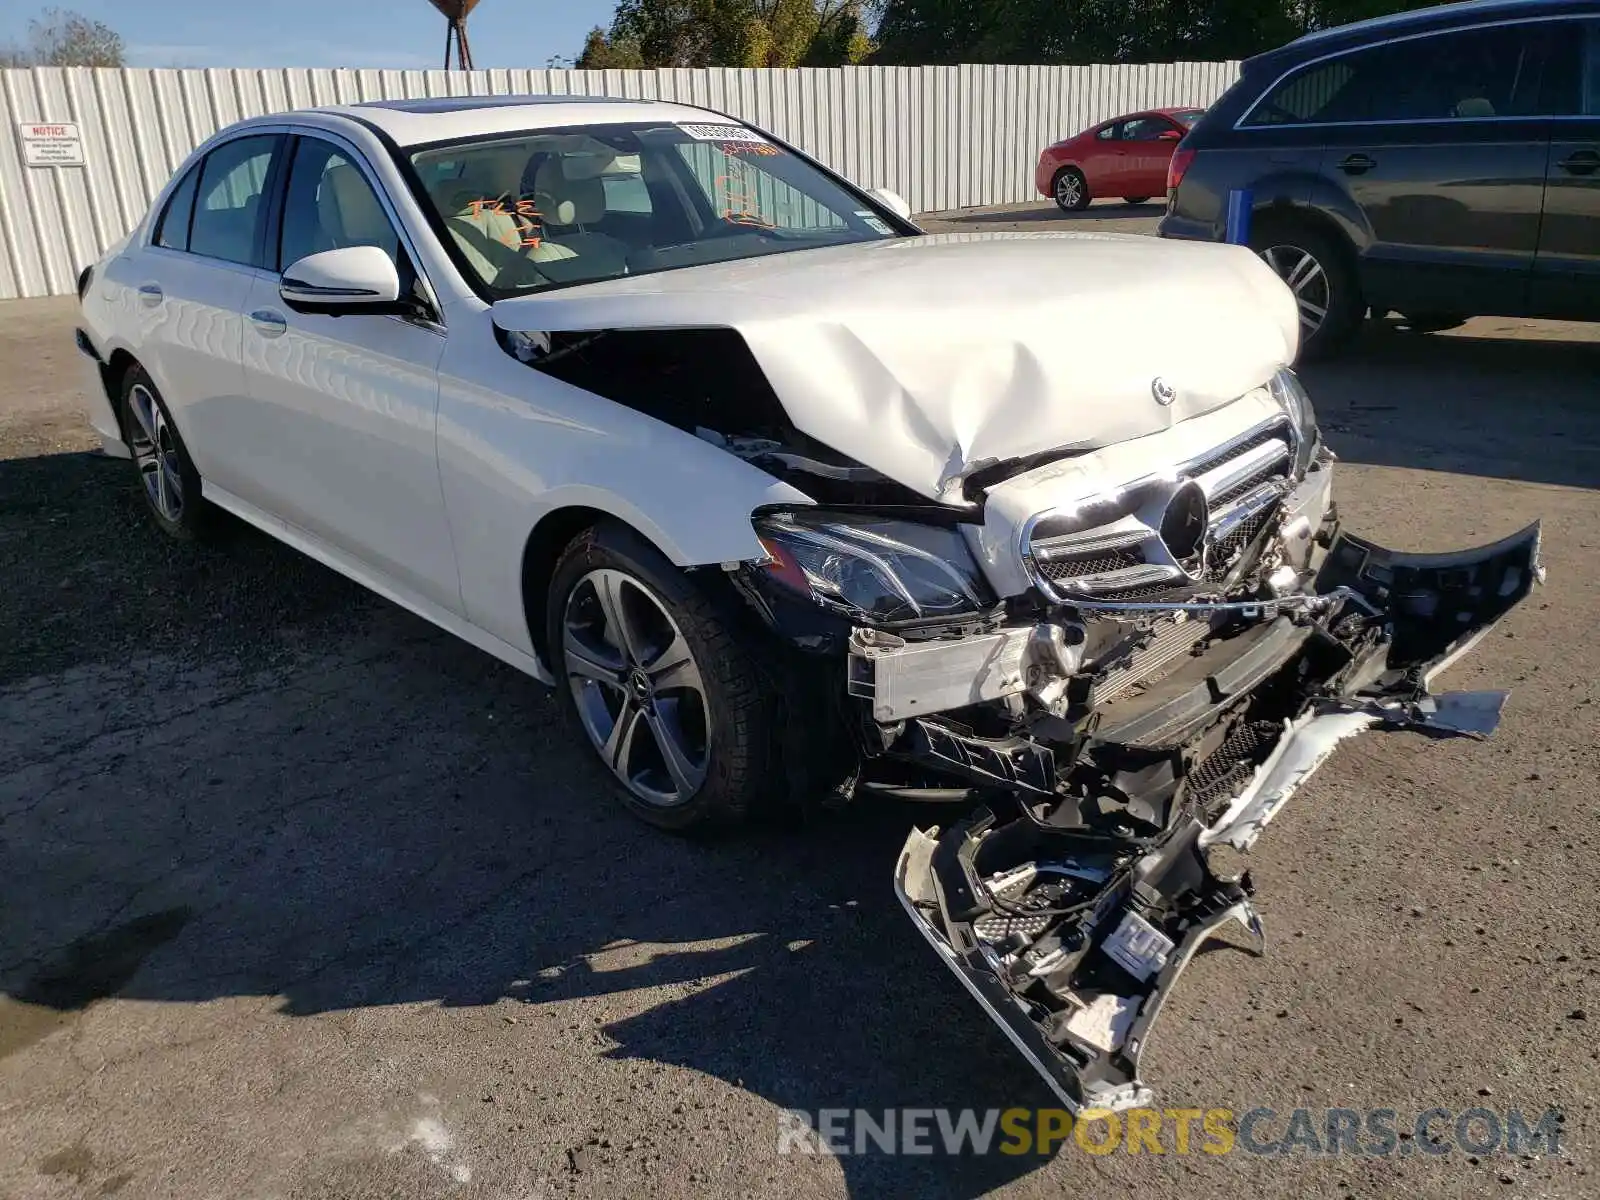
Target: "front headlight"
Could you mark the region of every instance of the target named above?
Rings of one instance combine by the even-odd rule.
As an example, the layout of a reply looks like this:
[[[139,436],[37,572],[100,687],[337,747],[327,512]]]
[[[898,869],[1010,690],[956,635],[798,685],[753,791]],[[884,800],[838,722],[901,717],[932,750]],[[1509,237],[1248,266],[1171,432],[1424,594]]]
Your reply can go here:
[[[889,623],[975,612],[996,602],[963,538],[957,529],[866,515],[803,511],[774,514],[755,521],[756,531],[770,558],[762,567],[774,581],[854,620]]]
[[[1276,372],[1269,384],[1269,391],[1284,410],[1296,431],[1299,450],[1296,462],[1296,476],[1302,475],[1308,469],[1320,440],[1320,433],[1311,399],[1295,373],[1286,366]]]

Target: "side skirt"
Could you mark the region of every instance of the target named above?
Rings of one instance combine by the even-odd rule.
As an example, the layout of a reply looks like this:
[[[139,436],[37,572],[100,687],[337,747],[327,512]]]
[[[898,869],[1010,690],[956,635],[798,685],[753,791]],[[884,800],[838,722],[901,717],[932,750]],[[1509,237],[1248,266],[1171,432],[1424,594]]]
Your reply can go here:
[[[318,562],[342,574],[362,586],[546,685],[554,686],[555,678],[535,654],[526,653],[459,616],[421,597],[301,529],[273,516],[210,482],[203,482],[202,493],[205,499]]]

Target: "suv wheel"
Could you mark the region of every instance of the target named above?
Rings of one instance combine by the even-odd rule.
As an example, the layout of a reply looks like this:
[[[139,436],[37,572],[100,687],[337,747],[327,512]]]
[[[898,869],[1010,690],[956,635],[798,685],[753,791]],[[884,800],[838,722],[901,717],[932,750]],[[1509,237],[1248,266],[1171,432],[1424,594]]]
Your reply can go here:
[[[1251,245],[1293,291],[1300,315],[1302,358],[1310,359],[1326,355],[1340,348],[1354,334],[1365,309],[1349,254],[1333,237],[1310,227],[1272,223],[1258,228],[1251,236]]]
[[[1062,211],[1080,211],[1088,207],[1092,197],[1085,177],[1077,168],[1067,167],[1060,170],[1055,176],[1052,187],[1053,198]]]
[[[778,734],[775,697],[762,684],[754,659],[739,632],[702,591],[647,542],[625,527],[608,521],[581,534],[562,555],[551,582],[546,633],[561,704],[615,780],[622,803],[646,822],[670,830],[740,822],[774,789],[768,759]]]

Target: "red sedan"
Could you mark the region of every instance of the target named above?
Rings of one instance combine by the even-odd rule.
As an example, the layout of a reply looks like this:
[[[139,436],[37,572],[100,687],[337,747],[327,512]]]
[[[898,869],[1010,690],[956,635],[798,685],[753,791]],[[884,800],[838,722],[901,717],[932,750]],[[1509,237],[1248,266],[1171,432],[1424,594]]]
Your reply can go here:
[[[1178,142],[1204,111],[1193,107],[1171,107],[1122,116],[1102,123],[1072,138],[1050,145],[1042,151],[1036,170],[1036,187],[1041,194],[1053,198],[1064,211],[1081,210],[1097,197],[1116,196],[1137,204],[1165,191],[1168,163]]]

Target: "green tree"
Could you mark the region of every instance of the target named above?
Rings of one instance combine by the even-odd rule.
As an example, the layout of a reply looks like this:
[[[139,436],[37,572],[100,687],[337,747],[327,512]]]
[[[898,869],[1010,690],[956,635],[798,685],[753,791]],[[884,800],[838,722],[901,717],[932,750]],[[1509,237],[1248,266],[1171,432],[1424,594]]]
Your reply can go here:
[[[1395,12],[1433,6],[1440,0],[1298,0],[1290,6],[1298,15],[1300,32],[1322,29]]]
[[[120,67],[125,65],[125,47],[122,37],[109,26],[70,10],[50,7],[30,22],[26,44],[0,47],[0,66],[23,67],[40,66],[63,67],[76,66],[99,67]]]
[[[646,66],[638,42],[631,39],[610,39],[604,29],[595,26],[588,35],[575,64],[577,68],[594,70],[611,69],[640,69]]]
[[[861,0],[620,0],[608,31],[592,30],[576,63],[580,68],[835,65],[861,61],[871,52]]]
[[[877,0],[874,12],[878,50],[872,61],[890,63],[1022,62],[1068,64],[1237,59],[1267,51],[1305,32],[1393,11],[1424,6],[1435,0]]]

